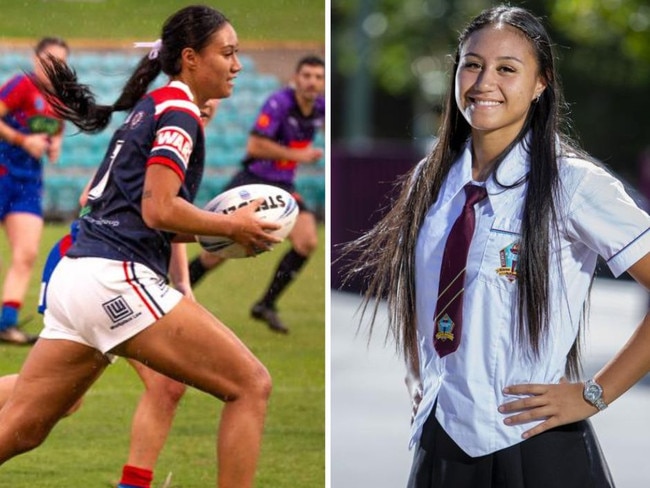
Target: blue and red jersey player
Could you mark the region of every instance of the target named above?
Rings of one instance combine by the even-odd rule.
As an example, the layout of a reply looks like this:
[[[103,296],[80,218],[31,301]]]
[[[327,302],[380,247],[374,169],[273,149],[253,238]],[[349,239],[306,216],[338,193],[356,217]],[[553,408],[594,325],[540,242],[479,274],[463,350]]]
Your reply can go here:
[[[0,88],[0,221],[3,225],[11,248],[11,260],[8,267],[2,293],[2,310],[0,314],[0,341],[15,344],[31,344],[36,338],[18,328],[18,316],[26,293],[37,254],[43,225],[42,206],[42,159],[45,155],[50,162],[56,162],[60,153],[63,125],[39,89],[36,83],[47,83],[43,68],[50,58],[65,59],[68,54],[68,46],[63,39],[46,37],[40,40],[36,47],[33,60],[34,68],[32,73],[22,73],[13,77]]]
[[[51,106],[43,96],[32,80],[34,73],[23,73],[14,76],[0,88],[0,100],[6,108],[7,113],[2,117],[3,122],[22,135],[37,134],[44,134],[50,137],[56,136],[61,134],[63,127],[62,121],[56,117]],[[41,158],[32,156],[25,148],[11,143],[13,141],[0,140],[0,174],[7,174],[14,178],[40,181],[42,170]]]
[[[76,239],[79,227],[79,220],[74,220],[71,225],[70,232],[62,238],[53,246],[48,255],[45,262],[42,274],[40,291],[39,295],[38,312],[43,314],[47,306],[46,297],[47,287],[51,276],[56,266],[66,254]]]

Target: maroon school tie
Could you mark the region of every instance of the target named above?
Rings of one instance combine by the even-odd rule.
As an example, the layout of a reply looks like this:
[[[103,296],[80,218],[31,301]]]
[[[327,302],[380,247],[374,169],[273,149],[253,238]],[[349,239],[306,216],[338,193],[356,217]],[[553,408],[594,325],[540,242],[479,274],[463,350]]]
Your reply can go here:
[[[487,193],[484,187],[468,184],[464,188],[466,196],[466,201],[460,215],[454,223],[446,242],[442,260],[439,284],[439,291],[434,319],[434,346],[440,357],[444,356],[455,351],[459,345],[462,326],[462,310],[465,270],[469,246],[474,232],[475,222],[474,204],[486,197]]]

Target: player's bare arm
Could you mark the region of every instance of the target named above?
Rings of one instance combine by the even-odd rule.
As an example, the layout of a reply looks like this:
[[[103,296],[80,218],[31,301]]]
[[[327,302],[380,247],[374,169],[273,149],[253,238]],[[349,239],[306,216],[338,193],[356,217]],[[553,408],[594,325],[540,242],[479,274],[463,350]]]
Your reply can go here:
[[[320,160],[323,156],[323,151],[310,145],[304,148],[290,148],[267,138],[256,135],[250,135],[247,144],[247,154],[253,158],[294,161],[305,164],[314,163]]]

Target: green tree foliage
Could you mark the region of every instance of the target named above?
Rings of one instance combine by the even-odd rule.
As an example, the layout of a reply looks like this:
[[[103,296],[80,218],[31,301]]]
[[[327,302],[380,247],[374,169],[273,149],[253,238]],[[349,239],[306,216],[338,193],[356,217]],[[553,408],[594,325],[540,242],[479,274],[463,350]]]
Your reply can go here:
[[[368,66],[379,86],[388,93],[398,95],[417,89],[433,96],[439,96],[444,87],[445,81],[440,79],[440,73],[446,71],[445,61],[449,53],[453,51],[459,30],[470,16],[489,6],[490,2],[483,0],[466,1],[426,0],[356,0],[348,1],[338,0],[333,3],[334,18],[340,21],[338,33],[333,39],[334,47],[337,51],[339,71],[344,75],[352,72],[357,63],[362,62]]]
[[[597,79],[616,85],[648,85],[650,81],[650,4],[645,0],[556,0],[548,3],[551,11],[550,22],[560,34],[571,43],[574,51],[570,57],[572,63],[576,63],[575,69],[587,75],[593,80]]]
[[[555,43],[559,70],[575,127],[586,149],[633,180],[637,172],[635,167],[638,156],[648,144],[650,99],[647,95],[650,84],[650,6],[646,0],[510,0],[510,5],[519,5],[532,11],[543,19]],[[334,0],[332,6],[332,43],[334,66],[341,87],[344,91],[361,68],[371,74],[369,88],[375,95],[371,125],[385,135],[389,133],[390,118],[383,115],[377,99],[408,97],[412,100],[412,106],[406,108],[414,118],[423,118],[425,112],[436,113],[448,84],[450,62],[449,55],[456,51],[458,33],[470,18],[499,2],[484,0]],[[394,127],[396,137],[405,135],[404,127]]]
[[[455,49],[458,32],[471,17],[495,3],[487,0],[336,0],[333,4],[336,36],[332,39],[338,56],[338,69],[342,74],[350,73],[358,62],[364,62],[374,74],[375,80],[386,92],[398,95],[417,88],[422,89],[425,95],[435,95],[440,93],[440,71],[447,69],[446,56]],[[545,18],[554,39],[558,41],[561,60],[567,55],[576,70],[592,78],[597,77],[614,84],[638,85],[650,83],[650,5],[644,0],[537,0],[518,3]]]

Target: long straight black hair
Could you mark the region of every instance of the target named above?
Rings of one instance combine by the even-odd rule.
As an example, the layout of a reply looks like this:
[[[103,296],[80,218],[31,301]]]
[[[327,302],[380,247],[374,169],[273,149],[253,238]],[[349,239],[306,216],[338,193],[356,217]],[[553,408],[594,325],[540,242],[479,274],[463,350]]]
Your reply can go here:
[[[358,273],[365,277],[367,285],[361,311],[366,314],[371,301],[375,299],[370,326],[371,333],[380,298],[387,298],[389,329],[407,360],[411,360],[417,353],[417,339],[415,306],[415,247],[421,225],[428,210],[436,200],[444,180],[471,134],[471,128],[460,112],[455,101],[455,82],[462,46],[473,33],[488,26],[508,25],[517,29],[530,44],[536,56],[539,72],[547,86],[538,99],[531,103],[525,122],[519,134],[496,160],[492,176],[498,181],[496,174],[501,161],[529,133],[530,172],[515,185],[527,184],[522,224],[518,268],[518,318],[517,336],[520,346],[539,356],[541,341],[548,329],[550,245],[553,229],[557,229],[555,201],[559,184],[558,151],[584,155],[567,135],[562,114],[565,106],[556,72],[552,43],[541,21],[526,9],[508,6],[497,6],[484,11],[471,21],[460,35],[437,143],[425,160],[399,181],[401,189],[396,200],[384,218],[362,237],[344,247],[344,255],[354,260],[344,264],[349,278]],[[567,375],[574,378],[580,373],[579,336],[567,357]]]
[[[99,132],[107,126],[111,119],[113,112],[130,110],[146,92],[149,86],[161,71],[171,77],[181,73],[181,52],[188,47],[200,52],[208,43],[212,35],[230,21],[223,14],[209,6],[193,5],[181,9],[167,19],[162,29],[160,50],[155,57],[147,55],[142,58],[123,88],[119,98],[111,105],[99,105],[95,103],[95,97],[89,86],[79,83],[75,71],[65,63],[50,57],[48,63],[44,63],[44,70],[51,83],[52,89],[39,83],[39,88],[43,91],[59,116],[70,121],[85,132]]]

